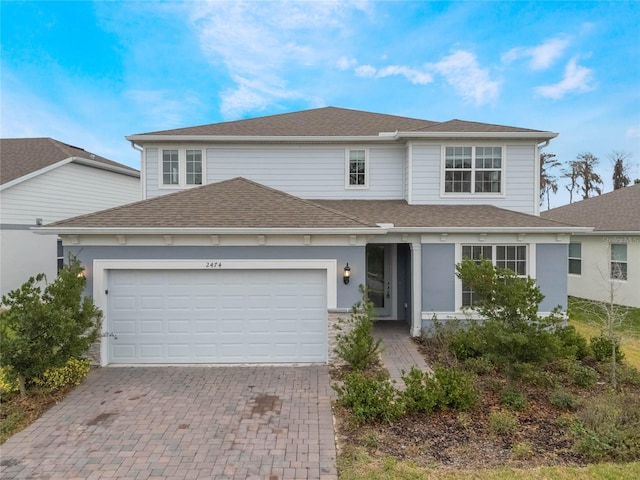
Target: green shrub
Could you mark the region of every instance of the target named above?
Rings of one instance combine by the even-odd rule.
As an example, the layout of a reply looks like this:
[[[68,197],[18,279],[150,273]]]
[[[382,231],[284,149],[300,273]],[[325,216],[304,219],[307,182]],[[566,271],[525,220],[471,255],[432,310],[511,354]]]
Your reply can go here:
[[[599,378],[598,372],[592,368],[584,365],[576,361],[572,365],[569,371],[570,379],[573,384],[581,387],[588,388],[594,386],[597,382]]]
[[[522,373],[519,379],[521,382],[532,385],[545,388],[549,388],[553,387],[558,383],[558,379],[556,375],[552,372],[539,368],[535,368],[528,371]]]
[[[524,441],[525,442],[520,442],[513,445],[511,449],[511,453],[514,458],[523,460],[531,458],[533,456],[534,452],[533,448],[530,442]]]
[[[389,380],[379,377],[367,375],[357,370],[346,375],[342,386],[336,385],[332,388],[338,393],[338,400],[340,404],[350,409],[354,420],[359,424],[380,421],[390,421],[403,415],[403,408],[397,391]]]
[[[581,360],[589,355],[589,347],[586,339],[578,333],[574,326],[570,325],[556,328],[555,335],[559,338],[564,350],[564,356],[569,357],[573,357]]]
[[[434,376],[440,390],[440,406],[463,410],[469,409],[473,407],[477,404],[479,397],[475,382],[475,376],[455,367],[450,367],[436,366],[434,369]]]
[[[493,373],[497,370],[495,366],[488,357],[472,357],[474,358],[469,358],[464,361],[464,368],[469,371],[475,373],[479,375],[484,375]]]
[[[0,367],[0,394],[5,393],[10,393],[19,391],[19,385],[15,373],[11,367]]]
[[[405,410],[410,413],[431,413],[438,407],[441,401],[440,399],[441,391],[437,382],[434,377],[430,376],[427,372],[423,372],[416,367],[412,367],[408,373],[403,372],[402,379],[405,385],[405,390],[400,393],[404,406]]]
[[[58,389],[70,385],[79,385],[89,372],[91,367],[91,360],[84,358],[82,359],[70,358],[64,366],[46,370],[41,377],[34,380],[34,383],[52,389]]]
[[[617,376],[619,384],[636,386],[640,385],[640,371],[631,365],[622,364],[617,367]]]
[[[570,392],[562,388],[556,388],[550,395],[549,400],[551,404],[559,408],[565,409],[574,410],[578,407],[580,403],[577,397]]]
[[[514,410],[524,410],[527,405],[527,401],[525,395],[519,390],[513,387],[504,390],[501,394],[499,400],[501,404],[509,407]]]
[[[379,356],[381,340],[373,337],[373,327],[375,320],[374,308],[373,304],[368,298],[366,288],[360,285],[362,299],[354,305],[348,318],[340,317],[334,327],[337,331],[335,353],[354,370],[363,370],[377,361]]]
[[[611,360],[613,345],[613,341],[603,335],[591,338],[590,346],[594,356],[598,361],[603,362]],[[624,359],[624,353],[621,351],[619,341],[615,340],[616,350],[616,362],[619,363]]]
[[[482,338],[482,328],[478,323],[474,322],[467,328],[462,328],[450,334],[448,338],[448,348],[455,356],[459,360],[464,361],[482,356],[486,352],[487,348]]]
[[[433,375],[413,367],[408,374],[404,374],[402,378],[406,388],[400,394],[407,412],[413,412],[430,413],[437,409],[449,408],[461,410],[468,410],[478,403],[478,394],[475,387],[475,376],[454,367],[435,366]]]
[[[571,430],[576,439],[575,446],[576,451],[595,461],[613,460],[618,461],[636,461],[640,459],[640,394],[605,394],[588,401],[576,414],[578,421],[572,426]]]
[[[513,434],[517,430],[519,423],[516,417],[511,413],[507,411],[494,411],[489,416],[488,425],[491,432],[497,435],[506,436]]]

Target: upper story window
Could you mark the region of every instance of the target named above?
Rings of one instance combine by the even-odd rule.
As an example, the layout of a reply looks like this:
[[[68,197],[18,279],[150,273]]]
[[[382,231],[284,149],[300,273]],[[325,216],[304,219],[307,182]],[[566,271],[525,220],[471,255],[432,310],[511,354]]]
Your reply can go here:
[[[620,280],[627,280],[627,244],[617,244],[613,243],[611,246],[611,279]]]
[[[162,172],[161,179],[161,186],[168,187],[173,186],[178,187],[183,186],[202,185],[204,173],[203,150],[199,149],[163,149],[161,157],[161,168]]]
[[[504,164],[502,156],[503,148],[498,146],[446,146],[444,157],[444,193],[460,193],[464,194],[485,193],[500,194],[504,191],[502,185]]]
[[[568,263],[568,274],[581,275],[581,242],[569,242]]]
[[[348,149],[346,153],[346,188],[368,188],[368,149]]]

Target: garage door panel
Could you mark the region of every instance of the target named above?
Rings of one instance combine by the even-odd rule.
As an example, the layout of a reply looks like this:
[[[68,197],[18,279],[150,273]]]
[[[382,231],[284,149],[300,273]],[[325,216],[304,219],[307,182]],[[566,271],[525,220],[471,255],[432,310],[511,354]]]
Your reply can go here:
[[[326,362],[326,314],[326,270],[293,271],[271,270],[200,270],[194,271],[164,270],[132,271],[109,271],[109,285],[107,330],[114,333],[118,338],[107,338],[109,363],[243,363]]]

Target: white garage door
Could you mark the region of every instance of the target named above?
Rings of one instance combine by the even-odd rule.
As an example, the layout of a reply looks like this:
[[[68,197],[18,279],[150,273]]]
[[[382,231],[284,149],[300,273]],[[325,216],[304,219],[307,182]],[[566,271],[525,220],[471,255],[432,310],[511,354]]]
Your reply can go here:
[[[143,364],[148,363],[268,363],[291,362],[325,362],[327,357],[327,325],[326,270],[111,270],[109,274],[107,330],[111,335],[107,336],[109,363]]]

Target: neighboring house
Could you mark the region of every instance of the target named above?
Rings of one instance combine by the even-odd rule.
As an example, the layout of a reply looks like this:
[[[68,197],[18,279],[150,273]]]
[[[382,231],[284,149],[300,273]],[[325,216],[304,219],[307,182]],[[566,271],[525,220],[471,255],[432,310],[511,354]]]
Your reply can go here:
[[[358,284],[367,285],[379,318],[407,322],[407,334],[416,335],[431,327],[434,315],[443,320],[463,315],[462,306],[471,304],[473,292],[467,291],[455,276],[455,265],[465,256],[491,258],[495,264],[535,278],[546,297],[540,309],[549,313],[556,305],[566,306],[567,247],[570,233],[589,230],[539,218],[539,148],[557,135],[550,132],[455,120],[443,123],[329,107],[286,114],[129,136],[130,143],[141,148],[144,201],[56,223],[41,230],[61,235],[67,249],[79,257],[87,269],[89,291],[105,314],[101,364],[327,362],[335,331],[331,326],[359,300]]]
[[[137,170],[50,138],[0,139],[0,294],[5,294],[21,286],[31,276],[44,272],[50,282],[54,279],[63,260],[62,245],[55,236],[36,236],[31,229],[40,225],[138,200],[141,194],[140,175]]]
[[[640,307],[640,185],[633,185],[599,196],[547,211],[542,214],[542,218],[583,226],[595,227],[592,232],[577,233],[572,236],[568,254],[568,293],[573,296],[600,301],[610,301],[611,293],[616,304],[636,307]]]

